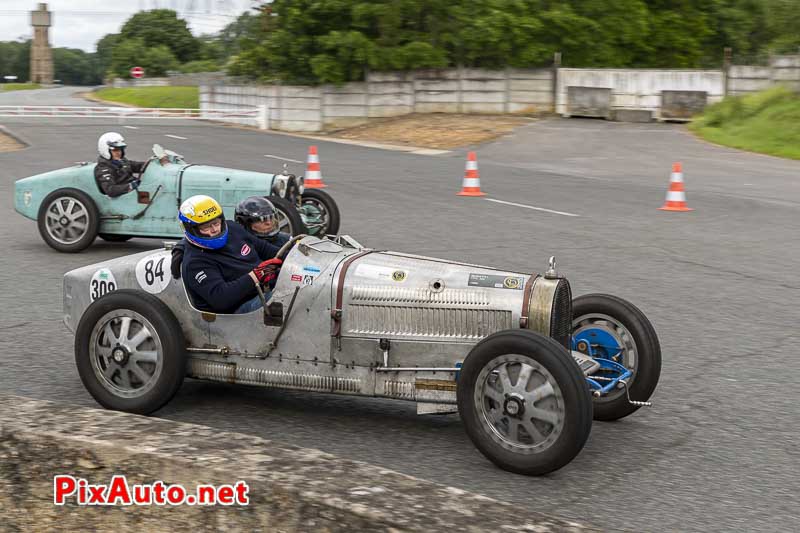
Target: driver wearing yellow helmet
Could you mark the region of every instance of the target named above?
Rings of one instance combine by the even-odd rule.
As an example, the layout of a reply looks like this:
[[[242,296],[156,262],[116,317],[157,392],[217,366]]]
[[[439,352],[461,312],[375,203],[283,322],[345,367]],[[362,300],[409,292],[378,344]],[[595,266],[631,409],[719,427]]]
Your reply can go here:
[[[274,258],[279,248],[257,237],[234,222],[226,221],[221,205],[210,196],[198,195],[185,200],[180,207],[179,216],[188,243],[181,267],[183,279],[196,307],[201,310],[219,313],[247,313],[258,309],[261,305],[256,288],[257,283],[267,286],[277,278],[277,271],[282,260]]]

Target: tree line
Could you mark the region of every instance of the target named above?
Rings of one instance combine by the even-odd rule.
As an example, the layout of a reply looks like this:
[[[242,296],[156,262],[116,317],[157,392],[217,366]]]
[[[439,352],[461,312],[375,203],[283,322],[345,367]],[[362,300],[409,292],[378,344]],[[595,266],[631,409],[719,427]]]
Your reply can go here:
[[[106,35],[96,43],[96,52],[88,53],[79,49],[53,48],[54,78],[65,84],[78,85],[90,85],[101,84],[106,77],[129,77],[130,67],[141,66],[149,77],[166,75],[168,71],[203,72],[223,70],[228,58],[239,52],[239,41],[245,34],[253,34],[252,28],[257,16],[246,12],[216,34],[195,37],[191,32],[186,21],[178,17],[176,11],[165,9],[137,12],[125,22],[119,33]],[[30,79],[30,58],[31,40],[26,41],[0,42],[0,76],[15,75],[21,82]]]
[[[724,48],[731,47],[740,61],[763,62],[769,53],[798,53],[800,49],[800,0],[276,0],[262,8],[255,34],[243,37],[241,52],[231,59],[229,72],[254,78],[299,83],[338,83],[362,79],[366,71],[464,66],[489,68],[545,66],[551,64],[555,52],[561,52],[564,66],[595,67],[706,68],[722,65]]]
[[[164,9],[139,12],[126,21],[119,33],[102,37],[94,54],[67,48],[54,48],[55,77],[65,83],[98,84],[105,75],[128,77],[131,66],[143,66],[149,76],[161,76],[172,70],[187,72],[219,71],[263,81],[308,84],[360,81],[368,71],[455,67],[521,68],[551,65],[554,53],[560,51],[564,67],[717,68],[722,65],[724,48],[731,47],[737,62],[763,63],[769,54],[800,53],[800,0],[276,0],[262,5],[256,12],[243,14],[217,34],[195,37],[175,11]],[[0,43],[0,74],[15,73],[22,81],[28,77],[30,43]]]

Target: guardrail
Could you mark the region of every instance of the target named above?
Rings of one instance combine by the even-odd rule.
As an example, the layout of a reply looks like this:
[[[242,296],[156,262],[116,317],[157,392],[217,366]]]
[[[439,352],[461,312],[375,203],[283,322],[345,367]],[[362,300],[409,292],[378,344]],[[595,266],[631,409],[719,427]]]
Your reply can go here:
[[[250,108],[226,109],[149,108],[82,106],[58,106],[0,105],[0,117],[51,118],[104,118],[127,119],[166,119],[230,121],[234,120],[251,121],[261,129],[269,129],[268,121],[269,113],[266,105],[255,106]]]

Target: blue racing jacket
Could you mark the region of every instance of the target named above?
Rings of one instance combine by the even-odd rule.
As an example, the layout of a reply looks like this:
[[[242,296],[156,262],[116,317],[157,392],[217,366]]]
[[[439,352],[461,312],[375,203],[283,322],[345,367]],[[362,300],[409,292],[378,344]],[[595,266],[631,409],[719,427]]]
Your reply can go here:
[[[186,246],[181,267],[181,273],[194,305],[201,310],[219,313],[233,313],[241,304],[257,295],[256,287],[248,273],[261,262],[273,258],[280,248],[258,238],[233,221],[226,221],[228,229],[228,238],[225,246],[215,250],[200,248],[188,242]]]

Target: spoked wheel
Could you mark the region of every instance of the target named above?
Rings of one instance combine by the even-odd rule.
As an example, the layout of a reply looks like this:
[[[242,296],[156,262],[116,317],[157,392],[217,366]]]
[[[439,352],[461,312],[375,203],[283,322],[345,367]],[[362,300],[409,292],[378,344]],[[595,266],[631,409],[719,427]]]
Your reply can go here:
[[[591,355],[596,359],[604,359],[618,363],[631,371],[631,376],[627,379],[630,399],[643,402],[648,400],[656,388],[660,376],[661,362],[660,344],[653,326],[642,312],[630,302],[614,296],[602,294],[590,294],[573,299],[572,335],[574,348],[586,353],[586,343],[591,349]],[[594,398],[594,419],[599,420],[615,420],[631,414],[640,407],[629,402],[622,384],[602,397]],[[605,377],[609,374],[601,369],[590,377]]]
[[[308,230],[309,234],[321,237],[329,234],[334,235],[338,234],[340,223],[340,213],[337,205],[331,196],[324,191],[317,189],[306,189],[302,195],[301,217]]]
[[[51,193],[45,198],[40,207],[37,219],[39,231],[44,241],[50,246],[58,251],[72,253],[81,251],[90,245],[97,235],[99,216],[96,206],[92,199],[82,191],[75,189],[68,188],[58,190]]]
[[[167,306],[155,297],[139,291],[118,290],[98,299],[87,308],[76,330],[75,345],[76,362],[81,379],[89,392],[103,407],[141,414],[147,414],[158,409],[170,400],[181,385],[185,372],[185,350],[181,327]]]
[[[275,207],[279,227],[279,231],[294,236],[301,234],[308,233],[300,215],[292,204],[285,199],[275,196],[264,197],[271,202]]]
[[[115,310],[107,313],[98,320],[91,334],[90,343],[90,361],[96,377],[103,386],[118,396],[129,398],[141,396],[151,390],[163,369],[163,358],[159,358],[158,354],[163,352],[163,345],[151,322],[138,313],[128,310]]]
[[[493,334],[476,345],[465,361],[459,376],[457,392],[459,412],[469,436],[477,448],[489,459],[503,469],[527,475],[540,475],[559,469],[568,463],[579,453],[588,437],[592,424],[591,401],[582,373],[564,348],[551,339],[527,330],[508,330]]]

